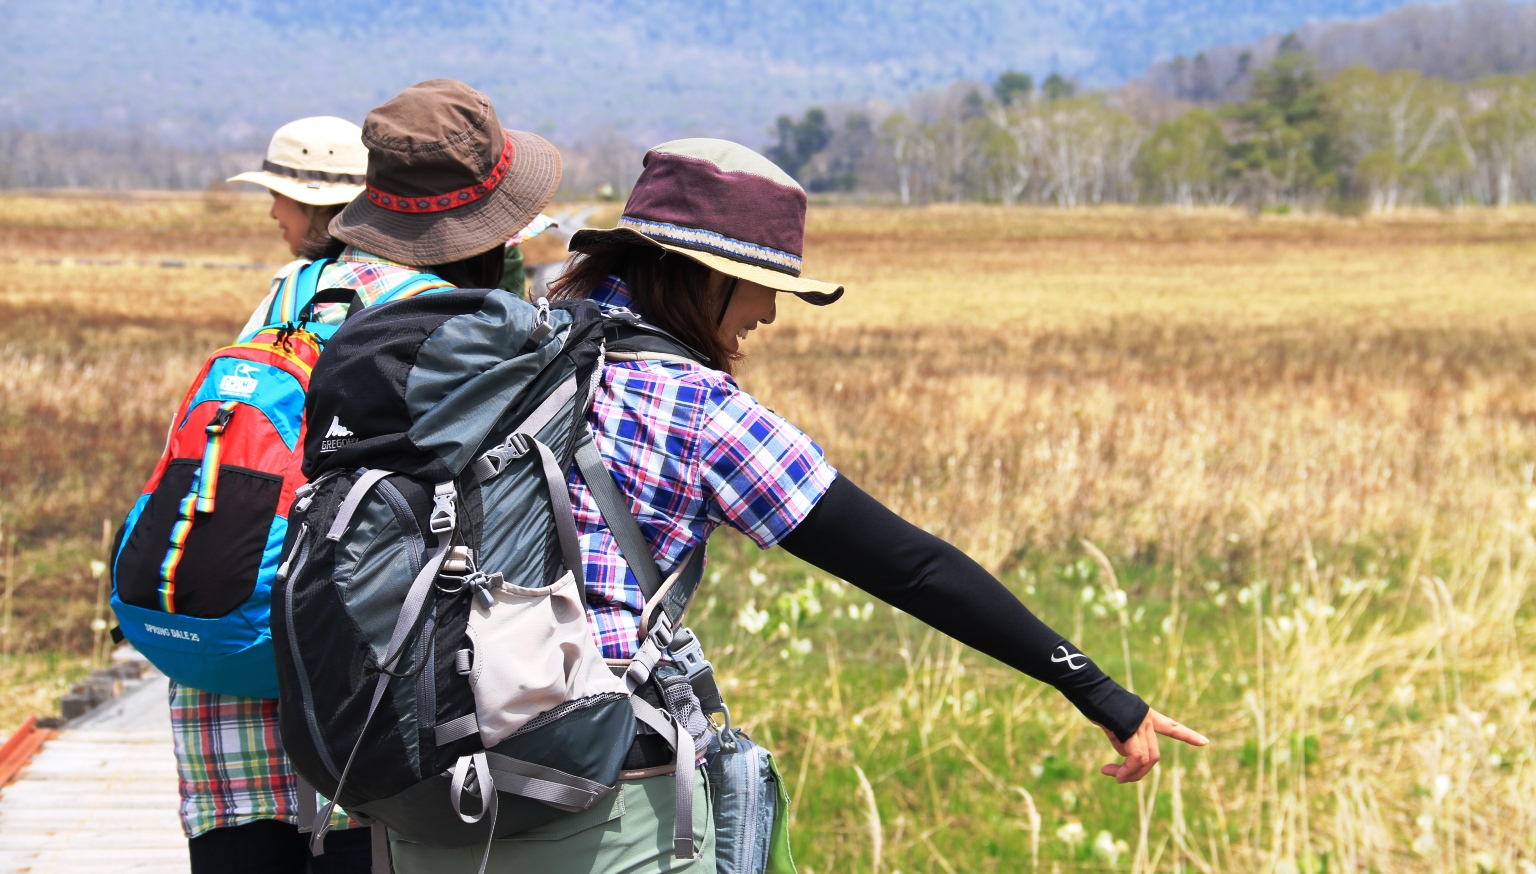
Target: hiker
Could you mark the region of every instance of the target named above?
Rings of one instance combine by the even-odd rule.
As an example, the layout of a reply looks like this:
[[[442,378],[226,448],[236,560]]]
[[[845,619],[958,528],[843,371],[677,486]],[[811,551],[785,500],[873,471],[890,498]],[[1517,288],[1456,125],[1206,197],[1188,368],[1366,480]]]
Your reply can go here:
[[[340,322],[349,308],[462,287],[495,288],[502,279],[504,243],[538,215],[557,188],[562,166],[556,150],[539,136],[503,129],[488,98],[460,82],[440,78],[412,86],[369,114],[362,129],[335,118],[306,119],[286,125],[275,134],[262,170],[233,177],[268,187],[274,198],[272,214],[298,261],[284,267],[273,281],[273,289],[241,334],[244,339],[265,325],[292,319],[305,302],[296,281],[311,263],[334,258],[308,274],[308,289],[349,289],[353,300],[333,303],[317,317],[324,325]],[[172,683],[170,696],[185,829],[189,837],[193,872],[368,872],[372,857],[369,831],[337,809],[323,855],[312,858],[296,824],[305,805],[298,797],[294,772],[279,742],[277,700],[214,693]]]
[[[1101,770],[1121,783],[1139,780],[1158,762],[1158,734],[1199,746],[1206,738],[1149,708],[1033,614],[996,579],[954,547],[901,519],[831,467],[814,441],[741,390],[730,376],[750,333],[775,320],[777,293],[786,291],[813,305],[829,305],[843,294],[842,286],[800,277],[807,198],[797,183],[771,162],[741,145],[716,139],[685,139],[653,148],[615,230],[579,230],[569,243],[573,258],[551,291],[557,299],[589,299],[615,314],[634,313],[698,353],[708,367],[679,356],[610,356],[602,365],[588,422],[602,461],[617,481],[663,577],[674,573],[718,525],[730,525],[765,549],[777,546],[921,619],[937,629],[1057,689],[1105,732],[1122,761]],[[619,800],[490,842],[488,871],[650,872],[715,869],[715,846],[703,769],[695,775],[695,844],[675,837],[674,811],[689,806],[674,799],[671,750],[648,756],[638,740],[626,762]],[[584,575],[587,613],[600,655],[612,664],[636,658],[645,601],[633,564],[624,560],[624,531],[607,524],[585,476],[572,470],[569,482]],[[395,837],[390,846],[398,872],[472,871],[483,856],[481,846],[441,849]]]
[[[282,239],[296,259],[280,269],[274,277],[271,290],[246,323],[239,336],[248,336],[266,324],[274,294],[288,276],[308,263],[327,254],[334,244],[328,230],[330,221],[366,187],[367,151],[357,124],[331,115],[299,119],[280,127],[271,139],[261,170],[246,171],[226,180],[258,185],[268,190],[273,200],[268,215],[277,222]]]

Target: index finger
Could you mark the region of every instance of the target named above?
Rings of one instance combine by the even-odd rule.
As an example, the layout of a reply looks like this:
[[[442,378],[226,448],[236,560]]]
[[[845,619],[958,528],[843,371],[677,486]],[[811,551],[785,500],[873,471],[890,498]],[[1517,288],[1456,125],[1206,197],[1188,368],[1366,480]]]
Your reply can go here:
[[[1205,736],[1187,726],[1172,720],[1164,719],[1153,726],[1156,733],[1197,747],[1206,745],[1210,742]]]

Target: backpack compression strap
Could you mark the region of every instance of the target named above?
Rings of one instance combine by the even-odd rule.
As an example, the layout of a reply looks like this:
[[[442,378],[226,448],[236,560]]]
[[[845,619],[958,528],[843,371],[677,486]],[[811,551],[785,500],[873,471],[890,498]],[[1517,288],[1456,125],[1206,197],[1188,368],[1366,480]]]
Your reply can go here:
[[[222,449],[222,437],[239,401],[226,401],[221,405],[206,428],[207,439],[202,464],[193,476],[189,491],[178,504],[178,517],[170,532],[169,547],[161,564],[159,596],[162,612],[175,614],[175,577],[197,514],[214,512],[219,466]]]

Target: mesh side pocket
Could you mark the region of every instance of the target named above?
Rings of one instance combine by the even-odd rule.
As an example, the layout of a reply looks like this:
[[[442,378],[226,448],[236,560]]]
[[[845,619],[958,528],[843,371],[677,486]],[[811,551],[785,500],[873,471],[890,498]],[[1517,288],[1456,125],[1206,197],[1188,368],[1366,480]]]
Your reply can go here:
[[[703,711],[698,698],[686,676],[676,675],[661,680],[662,691],[667,709],[672,715],[688,732],[694,741],[695,750],[704,750],[704,740],[709,731],[709,723]]]

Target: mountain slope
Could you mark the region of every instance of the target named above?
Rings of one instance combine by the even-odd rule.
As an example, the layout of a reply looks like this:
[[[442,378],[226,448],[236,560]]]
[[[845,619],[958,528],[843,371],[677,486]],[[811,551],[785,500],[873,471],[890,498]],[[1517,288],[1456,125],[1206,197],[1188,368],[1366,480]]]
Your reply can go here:
[[[320,5],[287,0],[11,0],[0,3],[0,127],[56,128],[145,127],[182,143],[250,143],[296,115],[330,113],[360,119],[367,109],[409,83],[441,74],[462,78],[490,93],[507,123],[543,132],[568,142],[609,127],[643,139],[703,133],[760,141],[772,117],[816,103],[896,98],[960,78],[988,78],[1005,69],[1066,73],[1090,85],[1113,85],[1144,72],[1151,63],[1217,44],[1249,40],[1326,19],[1363,17],[1403,5],[1403,0],[1112,0],[1088,7],[1072,0],[785,0],[773,3],[738,0],[651,0],[643,5],[612,0],[571,0],[562,4],[487,0],[338,0]]]

